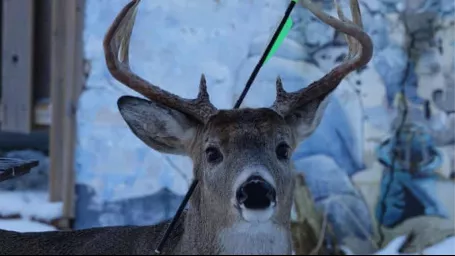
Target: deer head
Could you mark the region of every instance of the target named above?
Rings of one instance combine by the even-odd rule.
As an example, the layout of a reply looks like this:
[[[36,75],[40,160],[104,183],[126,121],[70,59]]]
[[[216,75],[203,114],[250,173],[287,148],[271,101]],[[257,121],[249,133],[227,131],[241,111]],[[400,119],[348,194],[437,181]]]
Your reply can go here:
[[[302,1],[303,5],[323,22],[348,35],[350,53],[348,59],[319,80],[296,92],[289,93],[284,90],[280,78],[276,80],[277,94],[276,102],[270,108],[219,110],[210,103],[204,75],[201,76],[198,97],[194,99],[183,99],[146,81],[131,71],[129,64],[128,49],[139,0],[133,0],[125,6],[118,15],[105,36],[104,45],[105,56],[108,68],[113,77],[130,88],[143,95],[146,99],[123,95],[117,102],[121,114],[133,133],[146,144],[159,152],[189,156],[193,162],[193,175],[200,183],[191,200],[186,230],[203,230],[204,232],[194,232],[192,240],[197,244],[199,239],[208,244],[215,239],[218,248],[200,245],[207,251],[230,250],[240,252],[242,248],[241,244],[246,242],[257,243],[251,240],[254,233],[261,234],[262,240],[267,235],[276,234],[282,231],[285,238],[283,247],[289,253],[291,248],[289,231],[293,184],[293,175],[290,157],[298,144],[313,133],[321,120],[329,95],[338,85],[343,78],[352,71],[367,64],[372,56],[372,43],[370,38],[362,29],[359,9],[357,1],[351,1],[354,22],[349,21],[343,17],[341,11],[338,19],[324,13],[309,1]],[[236,237],[238,242],[229,250],[229,241]],[[244,236],[236,236],[243,232]]]

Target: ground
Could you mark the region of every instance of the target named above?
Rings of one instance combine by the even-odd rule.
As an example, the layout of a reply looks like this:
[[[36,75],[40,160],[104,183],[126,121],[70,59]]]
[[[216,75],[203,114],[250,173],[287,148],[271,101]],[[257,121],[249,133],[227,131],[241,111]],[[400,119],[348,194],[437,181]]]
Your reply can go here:
[[[24,218],[20,218],[22,219],[12,219],[0,220],[0,229],[1,229],[20,232],[34,232],[51,231],[56,230],[56,228],[50,225],[44,224],[39,222]]]
[[[62,210],[62,203],[53,203],[49,202],[47,192],[45,191],[0,191],[0,205],[2,206],[0,210],[0,229],[23,232],[28,232],[49,231],[56,230],[56,228],[50,224],[54,220],[58,219],[60,217]]]

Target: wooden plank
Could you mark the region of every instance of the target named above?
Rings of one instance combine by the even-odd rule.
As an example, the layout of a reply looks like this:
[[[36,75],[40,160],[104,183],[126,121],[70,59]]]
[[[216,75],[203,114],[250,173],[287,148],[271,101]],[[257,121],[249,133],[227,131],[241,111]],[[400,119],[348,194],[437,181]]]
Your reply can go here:
[[[63,144],[64,152],[63,156],[64,176],[63,188],[65,189],[63,201],[64,205],[63,210],[63,216],[69,219],[73,219],[75,212],[74,190],[75,186],[74,178],[75,174],[74,163],[75,141],[76,133],[76,109],[78,100],[84,84],[83,73],[83,41],[82,34],[84,18],[84,14],[85,0],[67,0],[66,24],[66,31],[67,35],[65,56],[65,79],[67,79],[65,83],[65,97],[66,111],[63,125],[64,129]]]
[[[11,158],[0,158],[0,182],[18,177],[19,177],[26,174],[30,172],[32,168],[38,166],[39,162],[40,161],[32,160],[27,160]]]
[[[31,132],[32,126],[33,104],[32,100],[33,92],[32,84],[33,82],[33,66],[34,6],[35,1],[25,0],[2,0],[2,105],[3,117],[1,129],[7,131],[27,133]]]
[[[63,198],[63,156],[64,147],[63,146],[63,121],[65,113],[64,111],[65,107],[64,100],[65,72],[64,74],[66,35],[65,31],[66,25],[66,1],[56,0],[52,0],[51,7],[51,31],[51,55],[50,59],[51,71],[50,79],[52,112],[51,116],[52,122],[50,129],[50,162],[49,185],[49,197],[52,202],[61,201]]]
[[[34,128],[36,128],[36,126],[47,127],[51,125],[52,119],[51,115],[52,113],[52,104],[48,103],[48,99],[42,99],[38,101],[34,104],[34,108],[33,113],[34,113],[33,124]],[[3,111],[0,111],[0,127],[3,119]],[[2,107],[2,103],[0,98],[0,110]],[[1,133],[2,129],[0,129]],[[31,133],[26,133],[29,134]]]
[[[62,172],[63,178],[62,182],[63,186],[62,188],[63,202],[63,217],[70,218],[74,217],[72,209],[74,184],[72,184],[74,173],[73,162],[74,156],[70,153],[74,151],[70,149],[73,143],[73,133],[72,106],[71,108],[72,100],[72,94],[74,87],[74,82],[75,76],[74,72],[75,68],[75,45],[76,35],[75,31],[76,17],[74,9],[76,4],[75,0],[65,0],[65,9],[66,25],[65,23],[66,36],[64,68],[65,79],[64,86],[65,89],[64,94],[64,112],[65,110],[63,121],[63,165]]]

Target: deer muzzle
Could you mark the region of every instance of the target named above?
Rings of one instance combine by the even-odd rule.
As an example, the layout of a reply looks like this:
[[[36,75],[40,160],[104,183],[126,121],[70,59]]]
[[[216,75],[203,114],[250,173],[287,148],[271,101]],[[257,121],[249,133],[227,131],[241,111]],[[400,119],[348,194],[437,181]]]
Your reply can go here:
[[[276,191],[272,185],[265,180],[261,176],[255,175],[250,177],[237,189],[236,194],[236,198],[239,205],[244,208],[250,210],[265,210],[275,206],[276,202]]]

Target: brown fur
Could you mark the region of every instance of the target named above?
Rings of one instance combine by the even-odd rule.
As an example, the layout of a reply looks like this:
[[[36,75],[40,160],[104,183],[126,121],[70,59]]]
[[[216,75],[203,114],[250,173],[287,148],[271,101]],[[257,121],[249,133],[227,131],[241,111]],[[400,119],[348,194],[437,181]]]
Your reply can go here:
[[[193,220],[186,223],[185,230],[191,230],[184,238],[184,245],[181,249],[187,253],[202,254],[216,254],[222,249],[216,240],[216,234],[224,228],[230,227],[241,220],[237,210],[233,208],[229,199],[236,193],[232,189],[235,178],[244,170],[250,166],[260,165],[266,168],[277,182],[277,198],[279,198],[278,209],[273,221],[288,231],[290,224],[290,212],[292,204],[292,196],[293,182],[290,162],[280,163],[276,160],[275,151],[276,145],[283,140],[295,145],[295,140],[290,128],[281,116],[269,109],[243,109],[239,110],[227,110],[221,111],[210,119],[206,126],[200,126],[192,142],[190,149],[195,167],[195,177],[201,182],[191,200],[191,208],[188,216]],[[207,145],[214,145],[219,148],[225,158],[222,163],[214,167],[204,162],[200,157]]]

